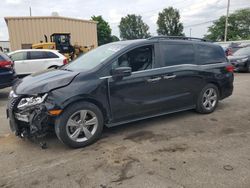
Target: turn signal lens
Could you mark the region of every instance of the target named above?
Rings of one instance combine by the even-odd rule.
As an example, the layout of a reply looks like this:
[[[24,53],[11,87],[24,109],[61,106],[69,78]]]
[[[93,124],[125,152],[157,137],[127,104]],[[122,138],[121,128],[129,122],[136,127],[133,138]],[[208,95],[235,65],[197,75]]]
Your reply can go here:
[[[49,113],[50,115],[55,116],[60,115],[62,111],[63,110],[50,110]]]

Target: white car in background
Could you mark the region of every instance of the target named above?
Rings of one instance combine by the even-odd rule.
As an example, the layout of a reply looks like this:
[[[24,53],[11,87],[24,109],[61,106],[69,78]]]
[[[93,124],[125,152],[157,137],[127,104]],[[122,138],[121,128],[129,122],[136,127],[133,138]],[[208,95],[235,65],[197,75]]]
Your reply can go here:
[[[11,52],[8,55],[13,61],[14,62],[16,74],[19,76],[32,74],[33,73],[45,70],[51,68],[55,68],[64,65],[68,63],[67,58],[55,50],[39,49],[27,49],[23,50],[19,50]]]

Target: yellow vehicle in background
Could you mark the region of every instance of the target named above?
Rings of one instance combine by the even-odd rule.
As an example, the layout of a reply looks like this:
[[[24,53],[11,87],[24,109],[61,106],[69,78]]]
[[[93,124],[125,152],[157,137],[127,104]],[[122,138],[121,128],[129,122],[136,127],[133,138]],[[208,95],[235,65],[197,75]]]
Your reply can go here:
[[[43,42],[35,44],[32,45],[32,49],[53,49],[57,50],[66,57],[70,61],[76,58],[80,55],[89,51],[94,48],[94,45],[86,46],[75,45],[73,46],[71,45],[70,38],[71,38],[70,33],[53,33],[50,37],[50,42],[48,42],[48,39],[46,35],[44,35],[45,39],[45,42]]]

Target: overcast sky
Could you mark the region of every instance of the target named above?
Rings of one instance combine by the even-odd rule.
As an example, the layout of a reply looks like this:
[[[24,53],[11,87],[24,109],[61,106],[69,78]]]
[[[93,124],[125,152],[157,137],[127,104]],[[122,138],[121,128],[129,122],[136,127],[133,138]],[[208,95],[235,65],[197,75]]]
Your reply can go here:
[[[191,31],[192,37],[202,37],[207,31],[207,27],[211,25],[210,21],[218,18],[226,13],[227,0],[126,0],[124,1],[114,0],[43,0],[2,0],[0,4],[0,40],[8,40],[8,32],[6,24],[4,20],[4,16],[29,16],[29,7],[32,6],[32,16],[49,16],[53,12],[57,12],[61,16],[85,19],[90,19],[92,15],[102,15],[104,19],[108,21],[112,29],[112,33],[119,36],[119,31],[118,26],[120,19],[128,14],[140,14],[145,22],[149,25],[151,34],[155,36],[157,27],[156,23],[159,11],[169,6],[172,6],[180,10],[181,20],[184,25],[184,31],[187,37],[189,36]],[[250,7],[250,0],[231,0],[230,13],[237,9]]]

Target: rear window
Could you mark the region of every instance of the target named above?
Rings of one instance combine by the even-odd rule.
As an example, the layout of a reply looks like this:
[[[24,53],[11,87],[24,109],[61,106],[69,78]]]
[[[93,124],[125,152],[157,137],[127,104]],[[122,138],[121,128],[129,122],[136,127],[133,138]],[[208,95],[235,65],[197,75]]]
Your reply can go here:
[[[161,53],[163,60],[163,66],[169,66],[185,64],[195,64],[195,53],[194,48],[192,44],[166,44],[162,43],[160,49],[161,49]]]
[[[199,64],[209,64],[221,62],[226,61],[225,56],[225,54],[223,50],[220,46],[213,46],[207,45],[197,44],[197,50],[199,58]]]
[[[11,61],[11,60],[6,54],[2,53],[0,53],[0,61]]]

